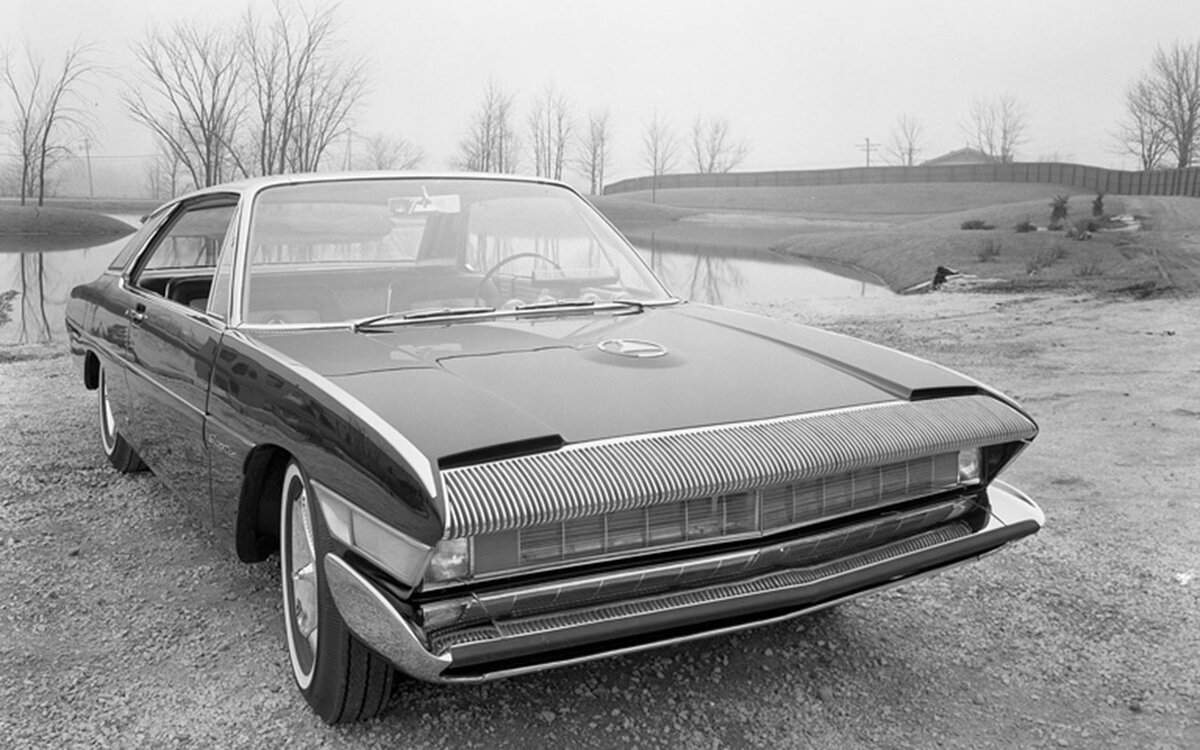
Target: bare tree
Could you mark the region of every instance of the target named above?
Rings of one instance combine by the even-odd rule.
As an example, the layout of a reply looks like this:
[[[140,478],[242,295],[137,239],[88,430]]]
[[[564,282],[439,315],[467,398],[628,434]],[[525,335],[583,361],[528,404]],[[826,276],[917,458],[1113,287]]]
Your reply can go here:
[[[1142,169],[1147,171],[1159,168],[1170,149],[1163,116],[1159,109],[1158,99],[1148,77],[1144,76],[1131,84],[1125,94],[1126,117],[1119,125],[1116,136],[1119,146],[1119,152],[1131,154],[1137,158]]]
[[[647,122],[643,131],[641,156],[643,165],[652,172],[652,202],[656,201],[656,196],[659,177],[675,167],[679,145],[678,139],[671,127],[656,110],[651,120]]]
[[[255,122],[253,152],[254,171],[262,175],[319,170],[322,159],[330,145],[347,131],[350,117],[367,93],[369,76],[367,60],[339,54],[336,46],[337,6],[329,6],[310,12],[298,4],[294,9],[280,0],[274,0],[269,20],[261,22],[249,8],[244,16],[240,41],[249,100]]]
[[[1177,41],[1169,48],[1158,47],[1152,59],[1150,70],[1143,80],[1153,96],[1153,112],[1167,142],[1169,151],[1175,158],[1178,168],[1189,167],[1195,159],[1196,150],[1200,142],[1200,41],[1185,44]]]
[[[576,164],[577,171],[589,179],[589,192],[594,195],[599,194],[603,189],[606,174],[611,164],[611,144],[613,137],[608,109],[592,112],[589,116],[586,130],[581,133],[577,147]]]
[[[143,168],[144,186],[151,197],[160,200],[165,200],[176,196],[180,193],[181,173],[183,166],[177,155],[168,148],[160,146],[158,152],[144,163]]]
[[[401,137],[378,133],[367,137],[364,141],[365,153],[353,162],[356,169],[380,170],[407,170],[416,168],[426,158],[423,149]]]
[[[528,119],[531,151],[536,175],[561,180],[563,175],[575,126],[571,103],[552,82],[547,84],[543,90],[534,100]]]
[[[3,78],[12,100],[17,119],[12,126],[12,138],[19,159],[21,205],[25,204],[27,197],[36,192],[39,206],[44,203],[49,175],[55,166],[70,153],[67,143],[71,139],[90,135],[91,125],[87,111],[78,106],[80,95],[79,88],[96,69],[89,59],[92,48],[78,42],[65,53],[57,77],[46,78],[43,62],[25,45],[26,76],[19,75],[10,54],[6,52],[3,59]]]
[[[249,171],[234,148],[234,137],[243,123],[246,107],[240,80],[241,64],[237,35],[215,28],[204,29],[180,22],[166,31],[150,29],[144,39],[134,45],[134,53],[142,69],[138,80],[123,92],[124,103],[132,117],[148,127],[160,142],[184,166],[193,187],[203,187],[221,183],[235,174],[248,175]]]
[[[914,116],[907,114],[903,114],[898,117],[891,134],[891,140],[888,151],[897,164],[904,166],[912,166],[916,165],[916,159],[922,150],[920,143],[923,131],[922,123]]]
[[[742,163],[749,154],[750,148],[746,142],[733,139],[730,133],[731,125],[726,117],[710,117],[706,120],[697,115],[692,124],[691,154],[696,171],[700,173],[727,173]]]
[[[504,173],[517,171],[519,140],[513,126],[514,112],[514,95],[506,93],[497,81],[493,79],[486,84],[482,100],[470,120],[467,133],[460,142],[456,166],[467,171]]]
[[[40,63],[30,65],[28,76],[28,92],[17,82],[11,57],[11,53],[6,50],[4,57],[4,78],[11,97],[16,119],[11,125],[11,139],[17,151],[16,179],[20,197],[20,204],[25,206],[27,197],[35,191],[36,187],[33,177],[33,165],[36,159],[36,145],[40,128],[40,117],[34,92],[40,91],[42,87],[42,67]]]
[[[972,146],[999,162],[1013,162],[1017,147],[1027,142],[1028,118],[1026,106],[1008,93],[991,100],[974,99],[967,122],[961,128]]]

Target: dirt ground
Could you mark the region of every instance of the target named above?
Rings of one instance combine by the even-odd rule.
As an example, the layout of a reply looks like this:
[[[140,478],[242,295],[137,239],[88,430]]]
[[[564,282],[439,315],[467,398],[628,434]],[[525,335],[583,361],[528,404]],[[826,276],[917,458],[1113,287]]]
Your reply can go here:
[[[70,358],[51,348],[6,349],[0,373],[0,671],[0,735],[6,748],[59,746],[523,748],[538,747],[889,747],[1196,747],[1200,745],[1200,467],[1200,299],[1165,297],[1134,302],[1117,296],[939,294],[904,298],[770,302],[755,312],[830,327],[904,349],[963,370],[1018,397],[1039,420],[1043,433],[1004,476],[1041,502],[1049,519],[1043,532],[981,562],[786,625],[472,688],[401,682],[386,716],[358,727],[333,729],[315,719],[290,683],[274,563],[244,567],[216,548],[153,475],[119,476],[103,460],[95,436],[94,394],[84,390]]]

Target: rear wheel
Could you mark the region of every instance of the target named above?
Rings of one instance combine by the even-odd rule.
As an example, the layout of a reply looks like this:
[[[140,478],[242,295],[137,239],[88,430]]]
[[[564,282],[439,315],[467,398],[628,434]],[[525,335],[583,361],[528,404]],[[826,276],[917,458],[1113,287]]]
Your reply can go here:
[[[131,473],[145,470],[146,466],[117,429],[115,416],[108,392],[105,371],[102,367],[98,375],[98,416],[101,447],[109,461],[121,473]]]
[[[315,712],[326,722],[332,724],[346,723],[374,717],[385,708],[391,691],[393,671],[389,663],[365,647],[347,628],[332,599],[324,572],[323,560],[330,547],[328,532],[299,464],[290,460],[284,473],[280,519],[280,548],[281,578],[286,634],[293,675],[299,689]]]

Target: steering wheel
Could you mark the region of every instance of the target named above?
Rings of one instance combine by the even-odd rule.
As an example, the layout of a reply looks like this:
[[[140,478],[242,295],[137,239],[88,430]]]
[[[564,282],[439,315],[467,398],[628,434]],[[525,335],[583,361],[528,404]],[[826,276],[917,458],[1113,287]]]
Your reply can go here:
[[[562,270],[561,265],[553,259],[545,255],[534,252],[521,252],[503,258],[494,264],[485,272],[477,286],[475,297],[475,302],[477,305],[483,302],[483,292],[486,285],[490,282],[492,277],[504,266],[513,261],[526,258],[532,258],[544,260],[557,270]]]

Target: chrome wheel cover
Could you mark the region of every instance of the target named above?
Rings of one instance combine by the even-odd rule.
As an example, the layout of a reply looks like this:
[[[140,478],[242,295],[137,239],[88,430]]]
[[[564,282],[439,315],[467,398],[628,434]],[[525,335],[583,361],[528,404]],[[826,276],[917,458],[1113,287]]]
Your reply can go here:
[[[293,672],[300,689],[306,689],[313,680],[318,650],[319,628],[319,608],[316,551],[307,487],[297,465],[290,464],[284,476],[280,536],[280,554],[285,626]]]

